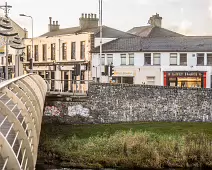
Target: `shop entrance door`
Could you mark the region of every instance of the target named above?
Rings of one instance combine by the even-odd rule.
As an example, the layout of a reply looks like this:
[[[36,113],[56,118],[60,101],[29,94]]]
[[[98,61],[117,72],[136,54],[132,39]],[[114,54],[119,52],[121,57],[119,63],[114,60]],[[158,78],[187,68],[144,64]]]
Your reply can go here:
[[[68,79],[69,75],[68,77],[68,72],[64,72],[64,92],[67,92],[68,90]]]

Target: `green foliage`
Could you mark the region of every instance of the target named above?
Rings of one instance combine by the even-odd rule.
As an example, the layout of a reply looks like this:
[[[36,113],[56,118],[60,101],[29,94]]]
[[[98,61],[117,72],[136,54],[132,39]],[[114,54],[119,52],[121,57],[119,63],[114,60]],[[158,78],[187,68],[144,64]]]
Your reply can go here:
[[[146,168],[181,167],[193,167],[212,166],[212,128],[211,124],[203,123],[130,123],[128,124],[96,125],[73,126],[61,125],[45,125],[42,129],[40,145],[43,151],[45,151],[40,153],[54,153],[60,161],[63,167],[88,168],[116,167],[137,168]]]

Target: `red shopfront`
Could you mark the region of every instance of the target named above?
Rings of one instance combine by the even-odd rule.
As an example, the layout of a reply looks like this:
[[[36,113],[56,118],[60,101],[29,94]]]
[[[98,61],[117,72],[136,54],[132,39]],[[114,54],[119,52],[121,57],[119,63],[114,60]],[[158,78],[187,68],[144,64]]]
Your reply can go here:
[[[168,72],[164,72],[164,86],[173,86],[180,87],[197,88],[206,88],[206,80],[207,72],[201,72],[195,71],[197,72],[191,71],[188,72],[184,71],[166,71]]]

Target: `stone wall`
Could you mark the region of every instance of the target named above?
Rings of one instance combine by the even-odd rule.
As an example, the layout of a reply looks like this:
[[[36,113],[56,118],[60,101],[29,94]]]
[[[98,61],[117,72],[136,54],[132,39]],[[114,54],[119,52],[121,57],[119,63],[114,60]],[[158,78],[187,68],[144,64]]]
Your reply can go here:
[[[140,85],[131,85],[121,84],[117,85],[101,84],[90,84],[88,93],[89,97],[87,102],[80,103],[66,102],[55,102],[51,104],[47,104],[46,109],[49,106],[55,106],[62,113],[58,116],[45,118],[46,122],[54,120],[65,123],[114,123],[118,122],[141,121],[171,121],[175,122],[177,121],[200,122],[212,122],[212,90],[208,89],[191,89],[154,86]],[[46,110],[45,115],[48,115]]]

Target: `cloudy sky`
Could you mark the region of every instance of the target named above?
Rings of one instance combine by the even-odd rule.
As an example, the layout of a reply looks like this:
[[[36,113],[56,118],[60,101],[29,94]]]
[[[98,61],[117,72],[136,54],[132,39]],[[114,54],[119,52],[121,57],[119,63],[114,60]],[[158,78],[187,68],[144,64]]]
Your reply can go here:
[[[103,24],[121,30],[126,31],[135,26],[141,26],[146,25],[149,18],[152,14],[159,13],[163,18],[162,27],[188,35],[212,35],[212,0],[103,0]],[[31,27],[29,18],[21,17],[18,15],[22,13],[33,16],[34,20],[34,33],[36,37],[48,31],[49,16],[53,16],[53,20],[58,20],[61,28],[71,27],[80,25],[78,19],[81,15],[81,13],[98,13],[98,0],[49,0],[7,0],[8,4],[13,6],[10,11],[9,16],[21,26],[27,28],[30,34]],[[4,5],[6,0],[1,0],[0,5]],[[0,13],[4,12],[1,9]]]

